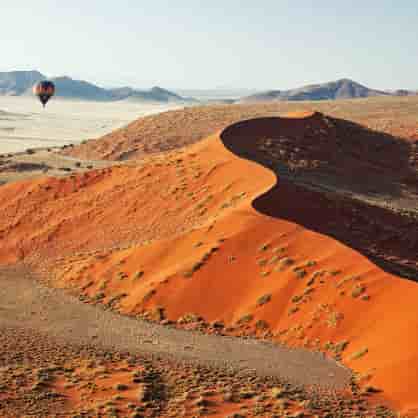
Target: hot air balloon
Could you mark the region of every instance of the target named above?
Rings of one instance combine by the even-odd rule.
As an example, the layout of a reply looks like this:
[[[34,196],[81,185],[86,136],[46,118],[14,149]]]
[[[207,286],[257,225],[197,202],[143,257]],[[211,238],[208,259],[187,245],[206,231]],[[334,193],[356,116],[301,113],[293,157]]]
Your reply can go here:
[[[55,92],[55,88],[54,84],[50,81],[41,81],[34,85],[33,89],[33,93],[37,96],[44,107],[49,100],[54,94]]]

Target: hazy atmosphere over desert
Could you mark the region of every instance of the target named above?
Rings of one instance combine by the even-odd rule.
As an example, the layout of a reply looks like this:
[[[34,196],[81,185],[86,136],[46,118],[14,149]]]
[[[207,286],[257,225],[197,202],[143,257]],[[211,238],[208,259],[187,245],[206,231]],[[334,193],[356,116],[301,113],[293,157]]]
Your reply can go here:
[[[418,80],[417,75],[418,3],[406,0],[401,5],[389,1],[349,2],[273,1],[151,2],[70,2],[16,0],[1,6],[0,61],[0,417],[99,417],[330,418],[418,418]]]

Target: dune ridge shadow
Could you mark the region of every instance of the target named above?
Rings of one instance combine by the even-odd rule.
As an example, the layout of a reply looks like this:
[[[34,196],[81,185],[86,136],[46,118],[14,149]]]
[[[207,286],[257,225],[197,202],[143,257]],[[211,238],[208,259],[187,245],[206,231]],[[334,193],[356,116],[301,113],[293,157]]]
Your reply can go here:
[[[417,190],[417,172],[409,163],[410,150],[408,144],[390,135],[371,130],[349,121],[329,117],[317,112],[300,117],[270,117],[245,120],[228,127],[219,135],[225,147],[239,157],[256,162],[273,171],[277,177],[276,184],[269,190],[251,202],[255,210],[267,216],[283,219],[302,225],[306,228],[334,238],[363,254],[384,270],[418,282],[418,223],[417,216],[377,204],[370,204],[369,199],[378,199],[382,202],[401,200],[406,183],[414,198],[405,206],[416,204],[414,197]]]

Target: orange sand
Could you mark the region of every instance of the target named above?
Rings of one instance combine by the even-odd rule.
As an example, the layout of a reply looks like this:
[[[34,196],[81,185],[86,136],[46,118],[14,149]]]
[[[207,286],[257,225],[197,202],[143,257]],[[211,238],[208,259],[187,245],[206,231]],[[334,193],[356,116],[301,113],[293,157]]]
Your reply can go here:
[[[221,320],[231,325],[248,313],[254,316],[247,329],[252,331],[256,321],[262,319],[268,323],[273,339],[291,345],[323,349],[325,342],[349,341],[342,361],[359,373],[372,375],[368,383],[383,390],[384,399],[400,410],[418,409],[418,306],[418,285],[385,273],[360,254],[328,237],[305,229],[294,223],[261,215],[250,205],[253,200],[276,184],[275,175],[269,170],[253,162],[237,158],[224,147],[219,136],[215,135],[181,152],[175,152],[164,158],[155,157],[142,166],[118,167],[62,179],[49,178],[3,186],[0,190],[0,209],[3,215],[0,224],[0,261],[10,263],[23,259],[39,272],[50,272],[56,286],[82,288],[89,297],[103,291],[107,302],[112,296],[126,293],[119,306],[123,313],[138,313],[162,305],[168,318],[175,320],[187,313],[202,315],[206,321]],[[354,298],[351,293],[355,285],[364,286],[369,299]],[[189,277],[184,276],[205,254],[209,254],[202,266]],[[274,271],[285,256],[295,262],[281,271]],[[295,266],[305,266],[306,276],[299,279],[293,270]],[[271,295],[271,301],[258,307],[257,300],[264,295]],[[353,361],[349,356],[364,349],[368,352]],[[322,275],[317,274],[312,285],[307,284],[317,271],[324,271]],[[157,292],[144,300],[144,296],[152,289]],[[291,299],[304,293],[300,302]],[[267,265],[260,266],[258,261],[266,259]],[[134,278],[136,272],[144,272],[140,278]],[[295,305],[299,309],[293,313],[288,312]],[[279,247],[283,252],[272,252]]]

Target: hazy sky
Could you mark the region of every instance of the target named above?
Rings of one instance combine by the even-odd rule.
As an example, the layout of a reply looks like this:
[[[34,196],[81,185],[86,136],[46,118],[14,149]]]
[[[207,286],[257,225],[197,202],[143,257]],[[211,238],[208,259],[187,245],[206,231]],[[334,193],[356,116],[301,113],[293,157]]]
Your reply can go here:
[[[418,88],[418,0],[354,0],[342,2],[331,0],[125,0],[1,0],[0,49],[0,72],[15,69],[37,69],[49,76],[65,74],[106,85],[121,85],[128,84],[138,87],[160,86],[174,88],[211,88],[222,87],[273,88],[283,89],[296,87],[307,83],[322,82],[346,77],[354,79],[375,88]]]

